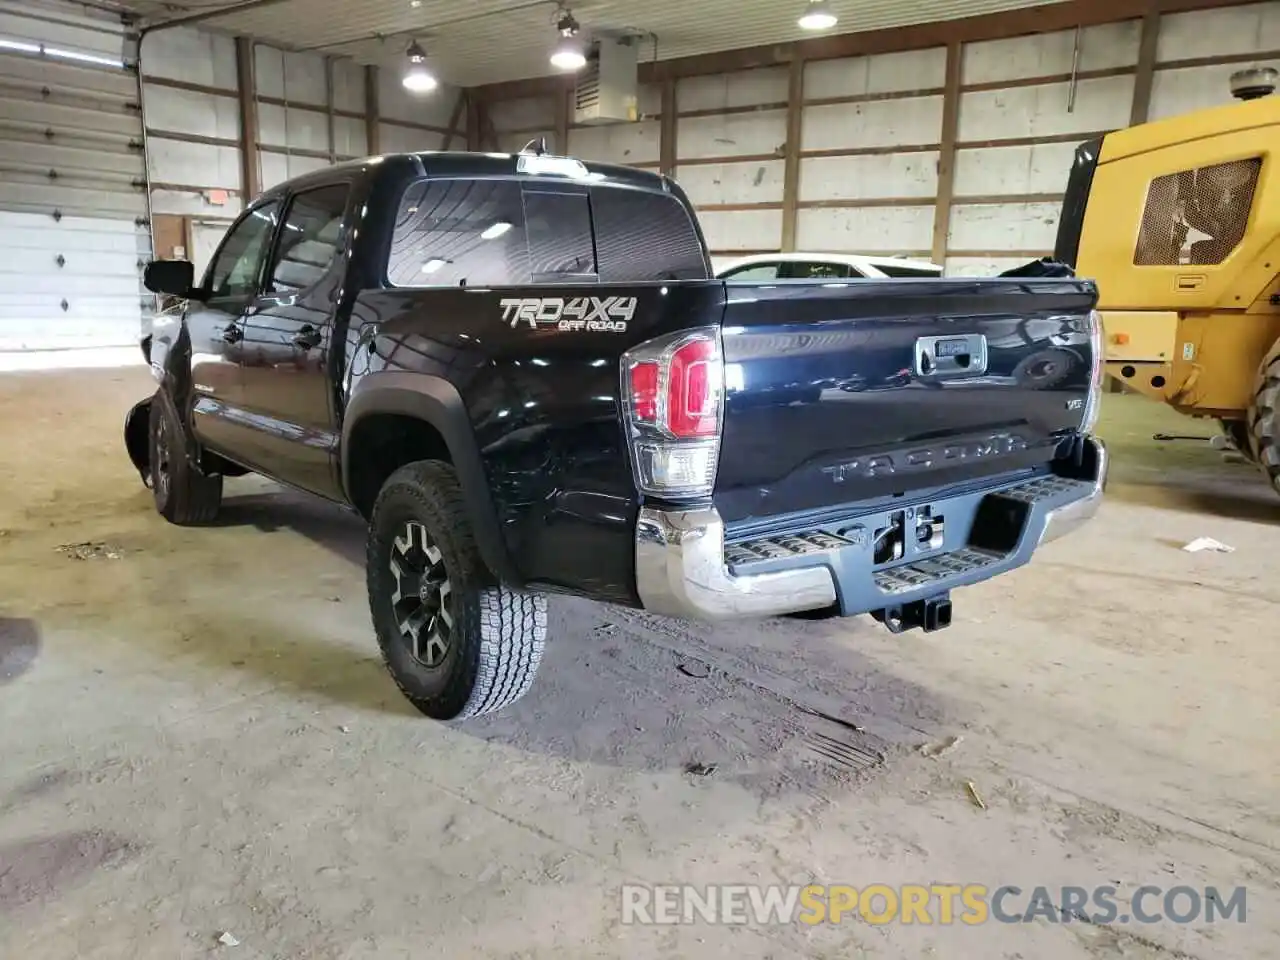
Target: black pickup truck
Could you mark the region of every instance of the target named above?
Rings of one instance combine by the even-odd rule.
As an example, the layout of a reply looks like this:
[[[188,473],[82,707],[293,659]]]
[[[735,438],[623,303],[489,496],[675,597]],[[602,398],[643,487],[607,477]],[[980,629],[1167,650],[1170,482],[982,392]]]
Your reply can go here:
[[[1090,433],[1099,403],[1101,354],[1093,284],[1068,277],[750,282],[717,281],[692,206],[673,180],[651,173],[538,154],[426,153],[377,157],[324,170],[274,187],[253,201],[230,229],[198,285],[190,262],[152,261],[147,288],[186,302],[159,320],[142,346],[160,387],[126,418],[126,446],[165,519],[187,525],[214,519],[226,478],[253,472],[352,507],[368,521],[367,580],[374,629],[390,672],[412,704],[435,719],[472,716],[508,705],[528,690],[545,647],[547,593],[568,593],[689,619],[872,614],[892,630],[944,628],[951,620],[950,591],[1024,565],[1038,545],[1075,527],[1097,511],[1107,474],[1106,450]]]

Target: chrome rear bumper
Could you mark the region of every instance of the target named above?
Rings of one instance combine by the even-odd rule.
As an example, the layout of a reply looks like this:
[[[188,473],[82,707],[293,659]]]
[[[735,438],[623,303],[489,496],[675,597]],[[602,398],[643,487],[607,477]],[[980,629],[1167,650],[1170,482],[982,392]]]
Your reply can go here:
[[[913,564],[875,568],[866,543],[851,543],[838,549],[811,551],[767,564],[764,572],[744,572],[727,564],[724,523],[712,505],[688,510],[641,509],[636,531],[635,548],[637,590],[644,610],[698,620],[757,618],[830,607],[839,601],[843,614],[852,615],[903,603],[909,599],[987,579],[1027,562],[1037,547],[1076,530],[1099,510],[1108,471],[1108,456],[1102,442],[1087,437],[1093,448],[1091,477],[1065,481],[1071,488],[1037,498],[1022,484],[943,502],[950,523],[969,517],[943,550],[926,557],[920,565],[945,563],[950,552],[966,561],[933,579],[921,580]],[[1003,495],[1027,501],[1027,515],[1017,543],[1006,552],[978,551],[966,545],[983,497]],[[919,586],[901,586],[914,577]],[[912,576],[892,577],[893,570]]]

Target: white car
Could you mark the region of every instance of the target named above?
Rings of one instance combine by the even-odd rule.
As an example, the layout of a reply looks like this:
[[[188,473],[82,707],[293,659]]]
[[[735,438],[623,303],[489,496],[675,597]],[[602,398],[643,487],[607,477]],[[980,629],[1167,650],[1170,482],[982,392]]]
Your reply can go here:
[[[943,271],[942,266],[927,261],[906,259],[897,257],[882,257],[832,253],[772,253],[752,255],[732,261],[717,271],[717,278],[753,281],[870,278],[939,277]]]

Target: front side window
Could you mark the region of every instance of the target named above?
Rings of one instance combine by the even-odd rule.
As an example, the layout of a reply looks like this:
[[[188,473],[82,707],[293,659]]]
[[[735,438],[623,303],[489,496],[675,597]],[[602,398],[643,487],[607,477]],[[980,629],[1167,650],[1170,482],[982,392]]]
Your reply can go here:
[[[527,283],[531,274],[521,190],[518,182],[507,180],[421,180],[407,188],[400,206],[392,238],[387,271],[390,282],[398,286],[497,286]]]
[[[279,202],[272,201],[255,208],[233,226],[220,247],[210,268],[208,286],[211,299],[248,301],[256,296],[261,284],[262,266],[277,222]]]
[[[600,281],[605,282],[636,282],[708,279],[710,275],[703,248],[688,211],[675,197],[665,194],[615,187],[592,189],[591,202],[595,225]]]
[[[1143,266],[1202,265],[1220,265],[1244,237],[1260,171],[1261,158],[1253,158],[1208,166],[1154,178],[1149,187],[1134,255],[1134,264]]]
[[[279,245],[271,272],[271,292],[283,292],[307,289],[316,284],[328,270],[339,252],[346,206],[350,184],[340,183],[300,193],[292,199],[286,215]]]

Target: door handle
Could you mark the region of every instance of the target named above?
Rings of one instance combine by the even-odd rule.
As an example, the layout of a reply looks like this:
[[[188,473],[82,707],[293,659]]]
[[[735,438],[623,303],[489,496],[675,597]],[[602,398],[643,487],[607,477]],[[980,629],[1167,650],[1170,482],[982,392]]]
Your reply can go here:
[[[222,335],[223,342],[233,344],[243,340],[244,336],[243,332],[237,323],[224,328]]]
[[[295,345],[308,350],[319,346],[322,338],[320,333],[317,329],[310,325],[305,325],[293,336],[292,341]]]

